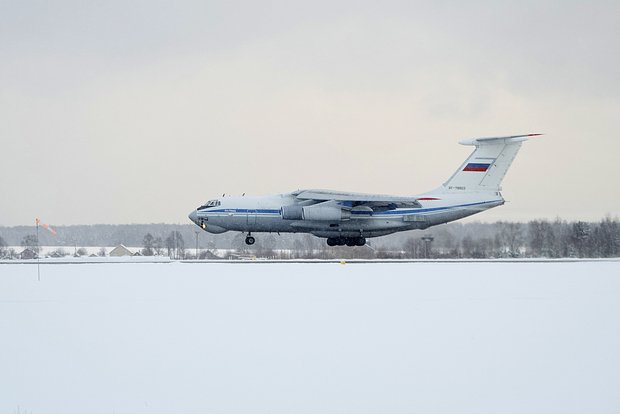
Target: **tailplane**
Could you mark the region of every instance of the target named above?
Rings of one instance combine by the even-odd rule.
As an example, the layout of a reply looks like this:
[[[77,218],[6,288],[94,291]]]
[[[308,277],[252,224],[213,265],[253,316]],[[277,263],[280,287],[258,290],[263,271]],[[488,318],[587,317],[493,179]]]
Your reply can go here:
[[[473,145],[477,147],[461,166],[443,185],[443,190],[450,192],[475,191],[473,192],[501,191],[500,185],[506,173],[520,149],[522,142],[533,136],[538,136],[543,134],[529,134],[503,137],[481,138],[459,141],[464,145]]]

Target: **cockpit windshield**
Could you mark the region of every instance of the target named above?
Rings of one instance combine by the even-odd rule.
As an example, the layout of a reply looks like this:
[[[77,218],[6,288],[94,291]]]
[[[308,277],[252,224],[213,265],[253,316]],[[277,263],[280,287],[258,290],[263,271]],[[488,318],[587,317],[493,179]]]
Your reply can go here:
[[[219,206],[221,204],[219,200],[210,200],[198,208],[198,210]]]

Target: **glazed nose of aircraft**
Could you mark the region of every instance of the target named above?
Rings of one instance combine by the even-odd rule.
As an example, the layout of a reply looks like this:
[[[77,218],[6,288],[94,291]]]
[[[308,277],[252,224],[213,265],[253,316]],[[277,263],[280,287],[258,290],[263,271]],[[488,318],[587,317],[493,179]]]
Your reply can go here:
[[[198,218],[197,211],[195,210],[188,215],[189,219],[197,225],[199,225],[198,220]]]

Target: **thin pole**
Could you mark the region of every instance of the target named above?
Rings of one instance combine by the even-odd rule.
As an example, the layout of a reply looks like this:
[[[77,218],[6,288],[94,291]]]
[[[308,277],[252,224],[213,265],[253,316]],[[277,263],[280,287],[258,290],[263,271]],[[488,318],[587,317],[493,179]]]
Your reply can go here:
[[[36,231],[37,247],[36,251],[37,257],[37,269],[38,281],[40,281],[40,257],[39,252],[40,248],[39,241],[39,221],[37,218],[36,223]]]
[[[196,260],[198,260],[199,259],[198,254],[198,241],[199,231],[195,231],[196,237]]]

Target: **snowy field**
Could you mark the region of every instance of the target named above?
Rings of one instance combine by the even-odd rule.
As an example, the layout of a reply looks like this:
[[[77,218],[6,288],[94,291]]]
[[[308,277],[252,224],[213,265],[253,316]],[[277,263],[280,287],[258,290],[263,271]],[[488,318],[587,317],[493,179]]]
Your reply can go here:
[[[578,263],[505,263],[257,264],[199,263],[59,264],[41,265],[41,282],[37,281],[36,265],[0,264],[0,412],[33,414],[240,413],[620,413],[620,261]]]

